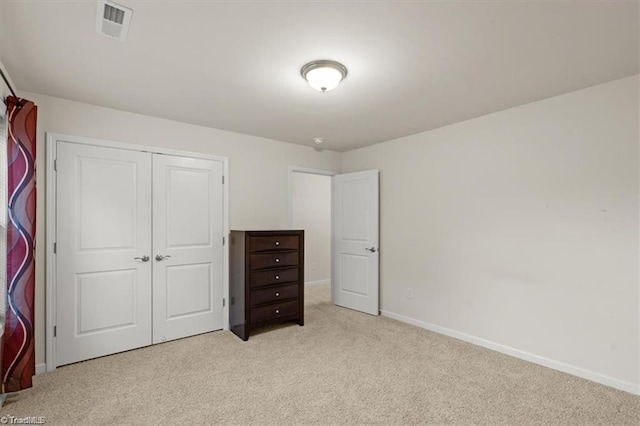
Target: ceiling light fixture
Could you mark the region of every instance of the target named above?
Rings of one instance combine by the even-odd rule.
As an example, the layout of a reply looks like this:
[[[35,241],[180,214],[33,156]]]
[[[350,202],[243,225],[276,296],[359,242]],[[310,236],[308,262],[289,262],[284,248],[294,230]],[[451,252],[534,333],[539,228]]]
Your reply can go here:
[[[304,65],[301,70],[302,77],[306,79],[313,88],[324,93],[325,92],[334,89],[347,75],[347,68],[343,65],[335,61],[327,60],[316,60]]]

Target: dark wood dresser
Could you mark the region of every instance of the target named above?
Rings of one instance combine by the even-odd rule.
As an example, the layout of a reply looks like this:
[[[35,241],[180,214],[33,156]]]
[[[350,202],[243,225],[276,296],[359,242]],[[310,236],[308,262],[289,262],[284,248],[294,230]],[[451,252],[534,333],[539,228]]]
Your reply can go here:
[[[300,326],[304,325],[304,230],[288,230],[286,231],[230,231],[230,330],[244,340],[248,340],[250,330],[255,327],[285,321],[296,321]]]

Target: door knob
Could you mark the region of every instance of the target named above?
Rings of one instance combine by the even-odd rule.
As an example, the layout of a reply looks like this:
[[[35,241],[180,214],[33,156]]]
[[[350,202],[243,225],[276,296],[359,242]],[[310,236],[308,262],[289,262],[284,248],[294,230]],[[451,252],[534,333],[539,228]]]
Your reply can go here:
[[[169,258],[172,256],[168,255],[159,255],[159,254],[155,256],[155,260],[157,261],[161,261],[167,258]]]
[[[141,257],[135,257],[134,260],[141,260],[142,262],[146,262],[150,260],[149,256],[145,255]]]
[[[376,252],[376,248],[374,247],[370,247],[372,248],[365,248],[365,250],[370,251],[368,252],[374,253]]]

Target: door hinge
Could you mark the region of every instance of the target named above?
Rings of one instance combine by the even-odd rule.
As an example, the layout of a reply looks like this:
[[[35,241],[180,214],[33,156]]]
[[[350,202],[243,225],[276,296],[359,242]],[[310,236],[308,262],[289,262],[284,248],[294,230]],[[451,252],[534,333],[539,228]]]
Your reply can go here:
[[[57,244],[55,241],[53,244],[53,251],[55,255],[57,252]]]
[[[54,329],[53,331],[54,337],[57,337],[57,326],[54,325]]]
[[[226,240],[224,236],[222,239],[222,241],[223,247],[226,243]]]
[[[225,178],[223,174],[222,179],[222,184],[226,183],[225,182]]]
[[[57,171],[57,159],[54,159],[54,171]]]
[[[225,307],[226,303],[226,299],[224,297],[223,300],[222,306]]]

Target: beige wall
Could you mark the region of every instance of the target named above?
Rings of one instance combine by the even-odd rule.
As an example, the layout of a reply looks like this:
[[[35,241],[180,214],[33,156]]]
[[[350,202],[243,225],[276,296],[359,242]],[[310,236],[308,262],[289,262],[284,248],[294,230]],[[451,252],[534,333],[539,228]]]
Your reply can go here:
[[[428,324],[472,336],[632,384],[640,383],[639,375],[638,250],[639,211],[638,138],[638,77],[634,76],[344,154],[343,172],[378,168],[381,172],[381,309]],[[412,288],[413,298],[407,298],[407,288]]]
[[[319,169],[339,171],[342,158],[339,153],[329,151],[317,152],[313,148],[203,127],[100,107],[21,91],[21,96],[34,101],[38,106],[38,199],[37,227],[39,238],[36,249],[36,360],[38,364],[45,362],[45,320],[44,311],[45,301],[44,270],[45,248],[44,244],[45,192],[45,132],[51,132],[163,147],[212,154],[229,157],[230,229],[282,229],[288,226],[288,168],[293,165]]]
[[[292,176],[291,188],[292,204],[292,228],[305,229],[305,283],[313,283],[328,282],[331,275],[331,265],[330,261],[331,253],[331,176],[306,173],[294,172]]]

